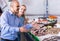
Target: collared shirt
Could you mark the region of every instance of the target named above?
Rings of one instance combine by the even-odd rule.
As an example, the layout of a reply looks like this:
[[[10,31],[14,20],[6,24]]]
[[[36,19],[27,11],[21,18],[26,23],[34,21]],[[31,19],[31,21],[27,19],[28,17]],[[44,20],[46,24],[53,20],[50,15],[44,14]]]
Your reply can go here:
[[[20,20],[19,27],[24,25],[24,20],[25,22],[24,17],[20,17]]]
[[[17,32],[19,32],[19,27],[18,26],[20,22],[20,19],[16,16],[10,11],[5,11],[1,16],[1,22],[0,20],[1,26],[1,38],[6,39],[13,40],[17,38]]]

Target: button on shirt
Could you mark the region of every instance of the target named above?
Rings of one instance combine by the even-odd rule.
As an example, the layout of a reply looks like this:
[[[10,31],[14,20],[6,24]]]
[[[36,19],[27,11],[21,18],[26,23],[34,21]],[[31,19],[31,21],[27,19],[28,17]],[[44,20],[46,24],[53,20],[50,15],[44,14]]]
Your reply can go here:
[[[1,22],[0,20],[1,26],[1,38],[6,39],[13,40],[17,38],[17,32],[19,32],[19,30],[18,26],[20,22],[20,19],[16,16],[10,11],[5,11],[1,16]]]

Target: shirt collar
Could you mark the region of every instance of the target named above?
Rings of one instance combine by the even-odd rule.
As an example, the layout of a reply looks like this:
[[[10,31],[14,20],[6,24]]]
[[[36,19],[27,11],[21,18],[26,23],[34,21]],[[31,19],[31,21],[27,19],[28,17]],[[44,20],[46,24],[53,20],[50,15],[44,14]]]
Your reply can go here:
[[[10,14],[11,15],[15,15],[12,13],[13,12],[9,10]]]

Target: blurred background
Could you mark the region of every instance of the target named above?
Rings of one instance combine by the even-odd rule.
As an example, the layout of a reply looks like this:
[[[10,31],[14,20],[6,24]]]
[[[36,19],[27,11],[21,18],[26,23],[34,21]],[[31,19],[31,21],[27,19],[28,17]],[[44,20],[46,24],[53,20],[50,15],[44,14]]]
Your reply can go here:
[[[22,6],[22,4],[25,4],[27,7],[26,15],[28,15],[28,17],[32,18],[30,16],[32,16],[33,18],[37,18],[37,16],[47,16],[47,15],[55,15],[58,16],[58,18],[60,18],[59,16],[60,16],[60,0],[18,0]],[[9,9],[9,5],[10,5],[10,3],[12,0],[0,0],[0,6],[3,11],[6,11],[7,9]],[[58,20],[60,21],[59,19]],[[3,3],[2,2],[3,2]],[[2,3],[2,4],[1,3]],[[34,16],[34,17],[33,16]]]

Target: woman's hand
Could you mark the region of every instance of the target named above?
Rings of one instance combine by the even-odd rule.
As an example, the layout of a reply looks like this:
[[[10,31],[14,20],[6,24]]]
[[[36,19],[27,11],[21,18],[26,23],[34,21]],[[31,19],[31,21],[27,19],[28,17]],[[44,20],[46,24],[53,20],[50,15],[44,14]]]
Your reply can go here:
[[[24,27],[20,27],[19,30],[21,32],[28,32],[28,30]]]
[[[38,29],[40,28],[40,25],[36,23],[38,22],[33,22],[31,23],[33,27],[33,28]]]

